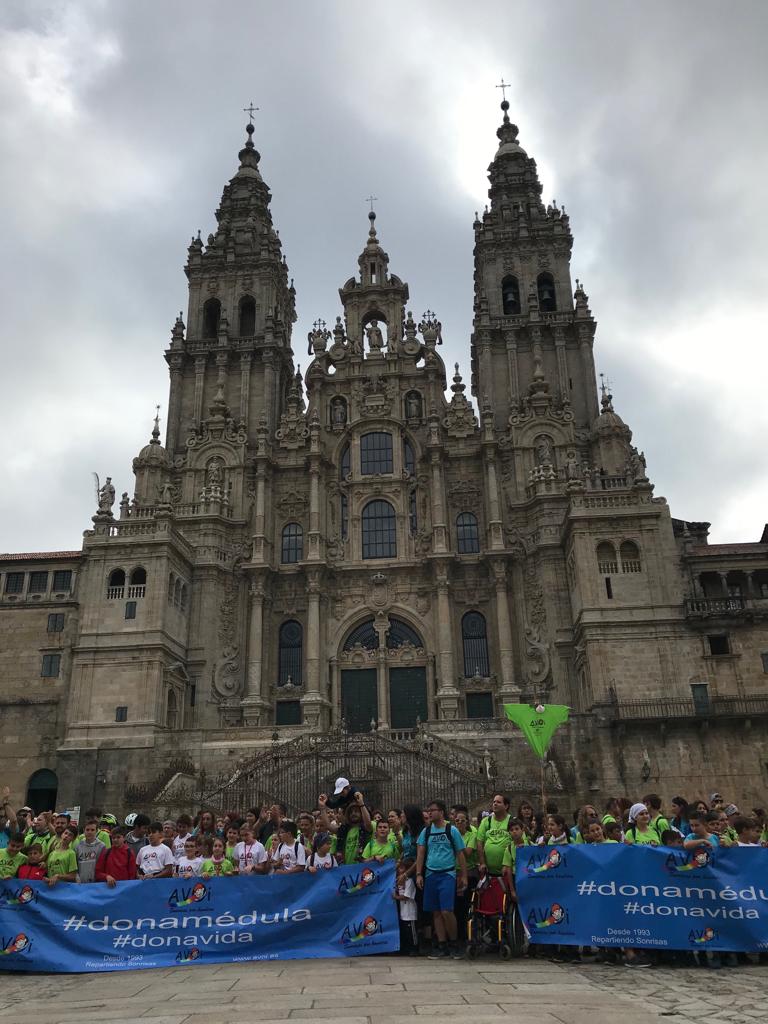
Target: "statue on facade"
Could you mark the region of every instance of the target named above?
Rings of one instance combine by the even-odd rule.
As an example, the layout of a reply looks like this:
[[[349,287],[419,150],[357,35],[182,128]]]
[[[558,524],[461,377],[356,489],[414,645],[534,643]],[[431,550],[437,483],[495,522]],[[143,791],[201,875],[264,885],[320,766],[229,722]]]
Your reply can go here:
[[[370,352],[381,352],[384,342],[382,331],[378,326],[378,320],[372,320],[370,324],[366,329],[366,334]]]
[[[416,392],[413,391],[408,393],[406,400],[406,417],[409,419],[419,419],[421,416],[421,400],[420,395]]]
[[[116,491],[111,481],[111,477],[107,477],[103,486],[98,489],[98,477],[96,477],[98,493],[98,514],[112,516],[112,508],[115,502]]]
[[[335,398],[332,403],[332,413],[331,417],[333,427],[342,427],[346,425],[347,416],[346,403],[343,398]]]
[[[570,481],[575,480],[581,480],[582,476],[582,469],[574,451],[570,450],[568,453],[566,465],[566,479]]]
[[[547,436],[543,435],[536,439],[536,460],[539,465],[554,465],[554,449],[551,441]]]

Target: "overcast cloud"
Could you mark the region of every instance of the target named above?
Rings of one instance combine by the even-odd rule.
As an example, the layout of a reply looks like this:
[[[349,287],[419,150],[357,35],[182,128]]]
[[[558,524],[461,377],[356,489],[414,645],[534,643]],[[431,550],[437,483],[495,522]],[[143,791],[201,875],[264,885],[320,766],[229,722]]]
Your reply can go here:
[[[131,460],[149,436],[155,403],[167,402],[167,370],[162,356],[177,310],[186,310],[185,249],[197,227],[207,236],[224,182],[235,172],[249,100],[259,105],[255,138],[298,298],[295,351],[303,364],[307,328],[318,315],[331,322],[339,311],[337,288],[352,274],[367,231],[365,195],[379,196],[377,227],[393,271],[409,282],[414,314],[433,307],[443,323],[445,362],[459,361],[468,376],[472,299],[472,219],[487,197],[486,169],[495,149],[500,76],[511,82],[511,111],[525,149],[537,159],[546,199],[566,205],[575,237],[573,275],[583,279],[598,326],[595,360],[614,383],[615,404],[647,455],[649,474],[677,517],[712,521],[712,540],[757,540],[768,517],[766,262],[768,151],[767,3],[659,2],[392,2],[379,6],[354,2],[204,2],[200,0],[52,3],[5,0],[0,13],[0,211],[2,222],[3,485],[0,491],[0,549],[15,551],[76,548],[95,508],[90,473],[111,474],[118,492],[133,491]]]

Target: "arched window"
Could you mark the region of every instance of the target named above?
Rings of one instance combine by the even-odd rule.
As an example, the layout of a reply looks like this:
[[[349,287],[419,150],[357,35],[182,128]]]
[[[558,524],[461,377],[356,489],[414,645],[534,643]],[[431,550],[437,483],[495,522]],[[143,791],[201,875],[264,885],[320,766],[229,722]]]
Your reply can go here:
[[[512,275],[508,275],[503,279],[501,284],[503,313],[505,315],[515,315],[521,312],[519,285],[517,278]]]
[[[208,339],[217,337],[221,313],[221,304],[219,300],[215,298],[210,298],[205,303],[203,309],[203,324],[202,337]]]
[[[281,563],[296,563],[302,560],[303,556],[303,529],[299,523],[289,523],[283,528],[282,535],[281,558]]]
[[[415,459],[413,447],[410,441],[406,437],[403,441],[403,459],[405,472],[410,475],[415,475]]]
[[[130,578],[130,583],[132,586],[139,585],[146,585],[147,579],[146,570],[140,566],[132,570]]]
[[[537,287],[539,307],[541,312],[553,312],[557,310],[554,279],[552,275],[546,271],[538,275],[537,282]]]
[[[387,648],[394,651],[405,643],[409,643],[416,648],[423,648],[424,644],[420,636],[412,627],[402,620],[392,615],[389,620],[390,626],[387,633],[386,644]]]
[[[355,646],[359,645],[368,650],[373,650],[379,648],[379,641],[378,634],[373,627],[374,619],[371,617],[363,622],[352,630],[346,639],[343,648],[344,651],[349,651]]]
[[[245,296],[240,300],[239,309],[239,335],[242,337],[248,337],[255,334],[256,314],[256,304],[254,299],[249,296]]]
[[[615,547],[612,543],[605,541],[599,544],[597,548],[597,555],[598,569],[601,575],[612,575],[618,573],[618,566]]]
[[[350,449],[350,445],[346,444],[342,450],[340,462],[340,478],[343,480],[347,478],[351,470]]]
[[[620,546],[620,553],[622,573],[638,573],[642,571],[642,567],[638,545],[631,541],[623,541]]]
[[[360,440],[361,464],[361,474],[366,475],[393,473],[393,453],[392,434],[385,432],[372,432],[362,436]]]
[[[57,803],[58,779],[56,773],[48,769],[39,769],[30,776],[27,787],[26,802],[32,809],[36,813],[53,810]]]
[[[396,517],[394,509],[387,501],[379,499],[369,502],[364,508],[362,514],[362,559],[371,559],[396,557]]]
[[[303,681],[302,665],[303,661],[303,630],[301,624],[293,619],[282,623],[279,632],[279,652],[278,685],[285,685],[289,682],[293,685],[300,686]]]
[[[458,515],[456,521],[457,541],[458,553],[479,553],[480,549],[478,523],[477,518],[473,513],[467,512],[463,512]]]
[[[126,579],[125,571],[120,567],[111,571],[108,579],[107,596],[108,599],[118,599],[123,598]]]
[[[469,611],[462,617],[462,633],[464,672],[466,678],[476,676],[486,677],[490,676],[489,657],[486,624],[484,616],[476,611]]]

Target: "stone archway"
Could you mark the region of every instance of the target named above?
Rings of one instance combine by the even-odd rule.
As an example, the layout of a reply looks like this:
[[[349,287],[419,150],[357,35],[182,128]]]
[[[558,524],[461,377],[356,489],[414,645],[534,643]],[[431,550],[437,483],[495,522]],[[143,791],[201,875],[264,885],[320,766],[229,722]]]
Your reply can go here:
[[[364,732],[386,728],[405,733],[412,732],[431,716],[434,684],[432,666],[420,634],[404,619],[398,615],[367,615],[347,632],[336,660],[337,684],[334,688],[334,712],[336,720],[343,720],[347,729],[352,732]]]

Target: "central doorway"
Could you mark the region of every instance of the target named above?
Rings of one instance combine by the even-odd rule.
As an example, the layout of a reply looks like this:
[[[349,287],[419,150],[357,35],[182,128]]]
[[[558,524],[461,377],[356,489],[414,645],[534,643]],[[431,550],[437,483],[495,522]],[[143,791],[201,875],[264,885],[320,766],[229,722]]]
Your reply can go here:
[[[418,722],[425,722],[429,716],[428,711],[426,672],[425,667],[394,667],[389,670],[390,707],[390,725],[395,730],[415,729]]]
[[[346,669],[341,671],[341,692],[342,714],[348,732],[371,732],[371,723],[376,721],[378,717],[377,673],[375,668],[371,669]]]

